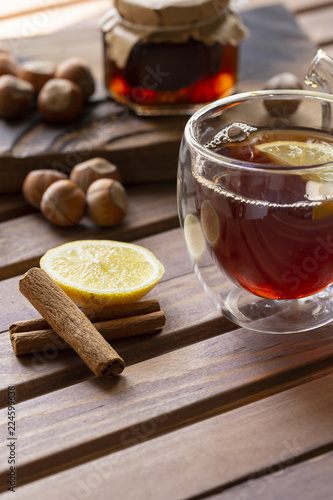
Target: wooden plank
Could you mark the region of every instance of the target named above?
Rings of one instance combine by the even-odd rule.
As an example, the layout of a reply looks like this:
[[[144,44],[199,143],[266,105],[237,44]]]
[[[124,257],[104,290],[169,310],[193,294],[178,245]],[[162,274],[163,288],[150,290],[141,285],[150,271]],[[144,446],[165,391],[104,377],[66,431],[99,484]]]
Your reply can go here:
[[[41,256],[49,249],[65,242],[80,239],[111,239],[129,241],[147,236],[179,226],[176,203],[176,192],[174,183],[164,183],[159,185],[149,186],[137,186],[128,188],[129,209],[126,217],[122,223],[110,228],[99,228],[87,217],[83,218],[80,224],[72,228],[62,228],[54,226],[44,219],[40,213],[30,215],[0,224],[0,247],[1,251],[0,264],[0,280],[9,278],[23,273],[29,268],[38,264]]]
[[[194,424],[188,425],[194,414],[191,407],[182,416],[182,421],[187,423],[186,427],[151,439],[157,431],[169,428],[174,422],[174,412],[164,405],[164,413],[159,414],[151,398],[150,378],[146,378],[148,400],[142,399],[140,413],[144,415],[148,403],[154,407],[150,420],[141,420],[141,427],[134,426],[120,430],[121,425],[117,413],[117,400],[123,392],[125,403],[130,406],[135,390],[129,379],[102,390],[109,395],[107,407],[102,407],[100,413],[101,420],[93,421],[89,431],[106,451],[109,443],[100,438],[99,432],[107,420],[118,420],[118,442],[131,447],[92,461],[92,453],[88,463],[35,482],[20,489],[20,493],[38,499],[45,498],[45,490],[50,500],[62,497],[68,499],[77,497],[79,488],[84,488],[97,499],[102,498],[112,490],[112,496],[125,498],[167,500],[174,498],[200,497],[216,492],[263,470],[319,454],[321,450],[333,446],[333,402],[331,395],[333,388],[333,371],[331,369],[304,384]],[[36,439],[39,444],[40,432],[46,434],[44,438],[52,451],[55,445],[55,436],[50,433],[61,426],[60,420],[51,419],[48,428],[41,429],[48,421],[48,412],[59,406],[54,398],[45,406],[38,401],[20,424],[21,440],[20,454],[21,480],[33,480],[41,471],[32,463],[25,465],[26,453],[38,453]],[[75,465],[74,448],[68,451],[69,455],[63,454],[74,428],[73,410],[67,410],[72,418],[66,421],[66,433],[62,432],[58,448],[60,452],[49,463],[53,473],[63,466],[61,460],[66,456],[71,466]],[[175,365],[167,368],[166,376],[170,377],[168,391],[177,398],[179,390],[175,386]],[[176,368],[191,370],[199,364],[181,356]],[[84,422],[90,415],[84,411],[87,401],[86,395],[81,404],[80,426],[84,428]],[[25,420],[29,414],[31,419],[27,426],[35,431],[22,446],[22,434],[28,436]],[[91,452],[91,440],[81,445],[81,451]],[[198,379],[193,379],[189,389],[195,390],[201,387]],[[217,366],[221,383],[225,382]],[[155,363],[155,371],[162,368]],[[24,402],[18,409],[23,412]],[[33,477],[28,478],[28,470],[32,473]],[[47,459],[40,466],[47,466]],[[96,388],[92,397],[96,398]],[[134,412],[139,411],[136,405]]]
[[[317,45],[321,46],[321,45],[333,43],[332,22],[333,24],[333,6],[331,2],[330,5],[325,8],[319,9],[312,11],[306,12],[298,15],[297,19],[299,24],[307,34],[312,41]]]
[[[292,498],[292,500],[310,500],[327,499],[331,498],[332,488],[333,452],[329,452],[305,461],[298,464],[294,464],[295,460],[291,459],[288,463],[281,463],[274,466],[263,475],[253,475],[250,480],[242,484],[215,495],[204,497],[211,500],[248,500],[252,499],[279,500],[283,498]]]
[[[248,39],[241,44],[240,57],[240,72],[237,90],[244,91],[261,89],[267,79],[281,72],[290,72],[303,79],[308,69],[310,62],[315,55],[316,49],[310,41],[304,31],[300,29],[292,14],[279,4],[274,4],[268,8],[264,7],[245,11],[242,15],[248,29]]]

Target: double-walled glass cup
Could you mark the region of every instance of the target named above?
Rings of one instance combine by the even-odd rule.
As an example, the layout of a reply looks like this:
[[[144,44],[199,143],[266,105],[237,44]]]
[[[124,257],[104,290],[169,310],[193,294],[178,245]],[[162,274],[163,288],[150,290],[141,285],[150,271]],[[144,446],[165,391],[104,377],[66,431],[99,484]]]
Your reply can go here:
[[[200,283],[206,293],[224,316],[236,324],[257,331],[272,333],[290,333],[311,330],[333,321],[333,129],[332,116],[333,96],[315,91],[260,91],[235,95],[216,102],[201,109],[190,118],[185,129],[179,156],[178,181],[178,211],[189,255]]]

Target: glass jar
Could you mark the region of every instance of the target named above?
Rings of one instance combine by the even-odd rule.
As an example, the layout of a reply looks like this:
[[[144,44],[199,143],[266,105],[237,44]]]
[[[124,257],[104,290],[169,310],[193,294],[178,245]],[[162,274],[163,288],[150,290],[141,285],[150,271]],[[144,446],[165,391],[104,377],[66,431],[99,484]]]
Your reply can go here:
[[[246,32],[238,16],[228,8],[228,0],[161,0],[156,8],[153,1],[146,0],[115,0],[115,7],[108,12],[102,24],[103,41],[104,45],[105,84],[112,98],[134,110],[138,115],[190,114],[205,104],[230,94],[234,90],[237,78],[238,60],[238,45]]]

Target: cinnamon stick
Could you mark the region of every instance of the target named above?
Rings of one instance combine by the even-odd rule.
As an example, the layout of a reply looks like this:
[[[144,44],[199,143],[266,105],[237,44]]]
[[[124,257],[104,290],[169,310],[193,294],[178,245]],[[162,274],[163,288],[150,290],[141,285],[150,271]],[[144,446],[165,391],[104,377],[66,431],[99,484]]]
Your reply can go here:
[[[119,305],[95,310],[89,309],[82,309],[82,311],[93,323],[122,318],[152,313],[160,310],[160,306],[158,300],[149,300],[145,301],[141,301],[128,304]],[[45,319],[41,317],[42,318],[37,318],[20,321],[10,324],[9,329],[10,333],[25,332],[50,329],[50,326]]]
[[[109,377],[120,374],[123,370],[125,366],[124,361],[96,329],[84,314],[55,282],[49,277],[45,271],[39,268],[32,268],[19,280],[19,288],[21,292],[31,303],[36,309],[46,320],[56,333],[72,347],[89,367],[97,376]]]
[[[160,330],[165,323],[165,315],[163,311],[157,311],[151,313],[94,323],[94,326],[107,341],[123,338],[154,333]],[[15,354],[19,355],[50,350],[60,350],[69,349],[71,346],[61,338],[51,329],[40,329],[42,330],[22,331],[10,331],[10,336],[13,349]]]

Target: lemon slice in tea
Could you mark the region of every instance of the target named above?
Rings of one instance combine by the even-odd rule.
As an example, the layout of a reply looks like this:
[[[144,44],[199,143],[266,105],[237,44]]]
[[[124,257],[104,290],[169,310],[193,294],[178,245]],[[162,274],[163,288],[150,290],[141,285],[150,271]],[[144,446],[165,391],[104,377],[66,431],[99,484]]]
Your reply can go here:
[[[219,239],[220,235],[220,226],[218,216],[212,204],[209,200],[203,200],[201,207],[201,218],[202,228],[208,242],[211,247],[215,247]]]
[[[200,260],[205,250],[205,242],[200,223],[197,217],[194,214],[190,213],[185,216],[184,222],[184,235],[187,245],[189,251],[191,255],[194,260]]]
[[[333,145],[321,143],[312,143],[297,141],[276,141],[265,143],[255,146],[257,150],[264,154],[275,163],[293,166],[312,165],[329,162],[333,162]],[[329,198],[333,198],[333,163],[332,166],[323,167],[316,172],[312,171],[308,173],[302,174],[303,179],[308,180],[306,189],[308,198],[313,200]],[[332,215],[333,202],[328,202],[313,208],[313,219],[318,219]]]
[[[145,248],[134,244],[107,240],[85,240],[70,242],[50,250],[41,258],[40,265],[47,273],[66,293],[77,305],[93,309],[112,305],[129,303],[137,301],[155,286],[161,278],[164,272],[164,268],[154,254]]]
[[[312,165],[330,162],[332,162],[332,168],[321,169],[318,173],[312,172],[304,175],[304,178],[311,180],[322,182],[333,182],[333,145],[313,142],[313,143],[297,141],[274,141],[256,145],[255,149],[266,156],[271,161],[277,164],[281,164],[293,166]]]

